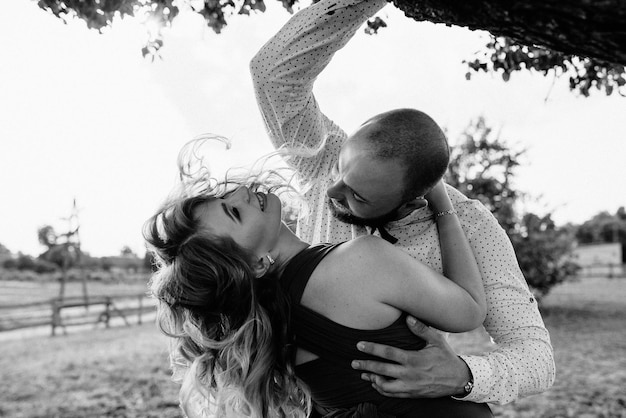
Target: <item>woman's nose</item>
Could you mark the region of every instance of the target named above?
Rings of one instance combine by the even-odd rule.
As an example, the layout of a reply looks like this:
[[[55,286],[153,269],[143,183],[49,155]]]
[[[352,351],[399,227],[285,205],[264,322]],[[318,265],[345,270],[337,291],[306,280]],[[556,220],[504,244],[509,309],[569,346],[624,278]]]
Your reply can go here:
[[[248,203],[250,199],[250,194],[249,189],[245,186],[240,186],[231,194],[231,198],[237,201],[242,201]]]

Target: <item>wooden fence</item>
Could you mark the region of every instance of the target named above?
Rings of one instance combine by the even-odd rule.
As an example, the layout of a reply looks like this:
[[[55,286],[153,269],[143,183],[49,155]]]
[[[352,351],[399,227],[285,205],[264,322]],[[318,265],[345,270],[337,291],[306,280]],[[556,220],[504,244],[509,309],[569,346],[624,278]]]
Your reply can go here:
[[[130,325],[131,321],[141,324],[145,315],[155,311],[155,305],[154,300],[149,298],[144,294],[136,294],[132,295],[79,297],[71,297],[31,303],[0,306],[0,332],[36,327],[51,326],[51,335],[55,336],[59,327],[65,334],[67,327],[71,326],[92,324],[96,327],[100,324],[108,328],[113,318],[120,318],[125,325]]]
[[[578,273],[578,277],[596,277],[619,278],[626,278],[626,264],[596,264],[592,265],[582,266]]]

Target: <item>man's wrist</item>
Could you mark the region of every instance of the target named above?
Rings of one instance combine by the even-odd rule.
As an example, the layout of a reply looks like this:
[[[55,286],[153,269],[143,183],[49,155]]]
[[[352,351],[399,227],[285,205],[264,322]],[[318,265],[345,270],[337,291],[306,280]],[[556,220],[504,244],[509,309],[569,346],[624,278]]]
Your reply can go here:
[[[458,357],[461,361],[464,367],[464,372],[460,379],[458,389],[452,397],[457,398],[461,399],[469,395],[472,391],[474,386],[474,382],[472,373],[469,367],[465,361],[460,357]]]

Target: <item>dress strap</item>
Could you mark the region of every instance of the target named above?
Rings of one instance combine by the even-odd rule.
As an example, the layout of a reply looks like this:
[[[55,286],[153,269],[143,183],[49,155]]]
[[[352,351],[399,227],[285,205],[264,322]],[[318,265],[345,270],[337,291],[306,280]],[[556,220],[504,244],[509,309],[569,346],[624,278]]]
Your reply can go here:
[[[289,262],[284,271],[281,277],[281,282],[284,288],[287,292],[293,304],[298,306],[305,288],[314,270],[326,255],[341,244],[319,244],[309,247],[299,253],[293,258]]]

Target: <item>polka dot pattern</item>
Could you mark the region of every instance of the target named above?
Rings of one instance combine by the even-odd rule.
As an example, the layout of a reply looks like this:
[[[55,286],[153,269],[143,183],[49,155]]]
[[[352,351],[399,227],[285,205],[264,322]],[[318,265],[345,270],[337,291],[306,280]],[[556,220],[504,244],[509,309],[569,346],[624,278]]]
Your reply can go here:
[[[323,0],[298,13],[259,51],[250,64],[258,104],[275,148],[286,147],[299,152],[289,161],[310,187],[305,196],[309,214],[298,222],[298,235],[307,242],[343,242],[368,232],[365,228],[344,224],[334,219],[326,208],[326,190],[331,181],[330,172],[337,160],[341,145],[347,134],[322,112],[312,92],[315,79],[331,60],[334,53],[343,47],[367,19],[387,4],[384,0],[359,1],[355,0]],[[477,201],[468,199],[454,188],[448,187],[449,193],[479,264],[487,296],[488,312],[484,327],[499,347],[495,351],[478,356],[462,356],[472,371],[475,383],[473,391],[465,400],[479,402],[508,403],[520,397],[543,391],[552,385],[555,374],[552,349],[549,336],[531,293],[519,268],[510,241],[491,213]],[[404,219],[387,224],[387,230],[398,239],[397,245],[417,259],[440,271],[442,267],[438,236],[432,214],[428,208],[421,208]]]

